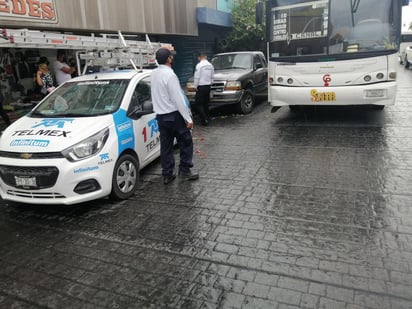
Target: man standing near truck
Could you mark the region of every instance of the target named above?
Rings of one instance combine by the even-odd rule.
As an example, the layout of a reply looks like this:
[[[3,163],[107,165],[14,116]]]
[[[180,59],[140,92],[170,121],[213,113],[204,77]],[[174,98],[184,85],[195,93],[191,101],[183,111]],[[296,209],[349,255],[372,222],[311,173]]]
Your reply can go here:
[[[201,52],[198,57],[199,62],[196,66],[194,76],[194,86],[196,90],[195,101],[195,108],[201,120],[202,125],[207,126],[209,122],[209,107],[210,93],[212,82],[213,84],[214,69],[213,65],[207,60],[207,56]]]
[[[174,173],[175,162],[173,150],[175,138],[177,141],[180,151],[179,177],[183,180],[195,180],[199,179],[199,174],[191,172],[190,168],[193,167],[193,143],[191,131],[193,128],[193,122],[188,103],[181,88],[178,78],[172,69],[172,65],[175,53],[167,48],[159,48],[156,53],[156,59],[159,66],[151,72],[151,90],[153,106],[154,111],[157,115],[157,121],[160,134],[160,156],[162,168],[163,182],[166,185],[172,182],[176,177]]]
[[[60,85],[69,80],[72,78],[72,74],[76,71],[75,67],[70,67],[66,62],[66,54],[64,50],[58,50],[57,53],[57,60],[55,61],[54,68],[55,76],[57,85]]]

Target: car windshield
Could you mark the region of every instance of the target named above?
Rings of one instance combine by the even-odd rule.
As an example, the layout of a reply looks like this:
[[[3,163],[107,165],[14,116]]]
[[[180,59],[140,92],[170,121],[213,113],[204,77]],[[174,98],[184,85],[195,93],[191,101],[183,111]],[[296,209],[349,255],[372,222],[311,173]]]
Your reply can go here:
[[[214,67],[215,70],[232,69],[242,69],[247,70],[252,68],[252,56],[249,54],[225,54],[221,55],[217,55],[212,58],[211,62]]]
[[[98,81],[86,81],[68,82],[64,84],[49,95],[32,111],[31,116],[36,117],[40,117],[44,116],[51,117],[62,117],[66,116],[71,117],[76,116],[81,117],[85,117],[108,114],[112,113],[118,109],[120,105],[127,86],[130,80],[100,80]]]

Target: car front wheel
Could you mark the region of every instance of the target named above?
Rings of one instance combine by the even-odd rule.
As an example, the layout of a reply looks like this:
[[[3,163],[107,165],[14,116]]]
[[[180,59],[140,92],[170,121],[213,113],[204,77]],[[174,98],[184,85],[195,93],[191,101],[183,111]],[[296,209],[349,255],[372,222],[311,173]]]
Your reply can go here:
[[[246,89],[239,103],[238,108],[239,112],[245,114],[251,113],[254,107],[255,99],[253,93],[250,89]]]
[[[137,188],[139,177],[139,164],[136,158],[129,154],[125,154],[120,157],[116,163],[113,174],[112,179],[112,190],[110,196],[113,199],[119,200],[126,199],[132,196]]]

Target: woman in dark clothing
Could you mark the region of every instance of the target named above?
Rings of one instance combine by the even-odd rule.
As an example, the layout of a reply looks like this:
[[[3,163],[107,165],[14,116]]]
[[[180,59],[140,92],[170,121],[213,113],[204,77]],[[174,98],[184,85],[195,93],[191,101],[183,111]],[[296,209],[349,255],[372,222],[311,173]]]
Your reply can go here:
[[[50,72],[46,63],[41,63],[39,65],[35,80],[36,80],[36,84],[42,89],[40,91],[44,96],[53,91],[55,88],[53,85],[53,78]]]

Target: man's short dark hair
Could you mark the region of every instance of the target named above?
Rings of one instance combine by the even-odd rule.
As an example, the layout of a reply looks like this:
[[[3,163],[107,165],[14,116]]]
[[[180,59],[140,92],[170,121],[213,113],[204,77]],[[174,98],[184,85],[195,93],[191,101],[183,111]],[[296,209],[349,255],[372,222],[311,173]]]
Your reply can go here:
[[[170,50],[166,48],[161,48],[156,51],[156,59],[159,65],[160,64],[165,64],[170,56],[174,56],[176,54],[175,52]]]
[[[49,62],[47,57],[43,56],[42,55],[39,59],[38,64],[40,64],[44,63],[48,65],[49,65]]]
[[[207,58],[207,53],[203,51],[199,51],[198,53],[197,51],[197,57],[203,57]]]
[[[57,51],[57,58],[63,55],[67,55],[66,54],[65,50],[59,49]]]

